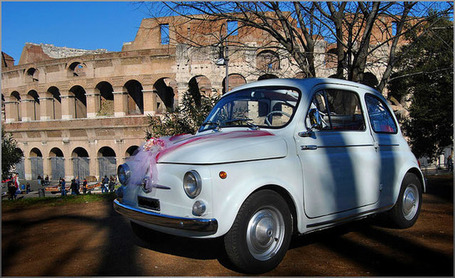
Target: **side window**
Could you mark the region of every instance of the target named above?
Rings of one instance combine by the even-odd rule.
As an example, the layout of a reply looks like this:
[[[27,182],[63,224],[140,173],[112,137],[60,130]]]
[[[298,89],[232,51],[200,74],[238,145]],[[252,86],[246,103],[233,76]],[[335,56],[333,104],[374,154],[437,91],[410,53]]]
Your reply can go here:
[[[351,130],[358,131],[365,130],[364,118],[362,112],[358,95],[354,92],[343,90],[328,89],[327,90],[316,93],[311,104],[310,111],[315,107],[318,111],[319,118],[322,125],[317,129],[324,130],[331,130],[342,131]],[[307,127],[311,127],[317,119],[312,118],[314,113],[309,113],[307,117]]]
[[[371,94],[367,94],[365,97],[367,108],[371,124],[374,132],[379,133],[397,133],[397,127],[392,115],[383,101]]]

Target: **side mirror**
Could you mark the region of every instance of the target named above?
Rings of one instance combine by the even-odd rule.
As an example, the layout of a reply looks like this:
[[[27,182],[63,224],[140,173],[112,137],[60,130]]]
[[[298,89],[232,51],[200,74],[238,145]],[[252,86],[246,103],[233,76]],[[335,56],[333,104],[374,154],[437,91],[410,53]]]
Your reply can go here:
[[[311,137],[315,134],[314,133],[313,129],[319,129],[317,130],[323,129],[323,125],[321,116],[318,109],[314,108],[311,108],[308,114],[308,115],[310,122],[311,127],[307,129],[307,131],[300,132],[297,134],[301,137]]]

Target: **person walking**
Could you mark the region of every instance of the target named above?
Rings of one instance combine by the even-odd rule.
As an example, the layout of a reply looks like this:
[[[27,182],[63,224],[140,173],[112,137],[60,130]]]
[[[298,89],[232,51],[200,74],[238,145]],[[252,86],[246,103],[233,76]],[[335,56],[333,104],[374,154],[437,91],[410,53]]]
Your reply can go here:
[[[86,177],[83,181],[83,194],[86,194],[87,192],[87,181]]]
[[[101,187],[102,193],[108,192],[108,188],[109,180],[106,174],[104,178],[102,181]]]
[[[75,179],[72,179],[71,182],[71,195],[77,195],[77,184]]]
[[[66,187],[66,182],[64,178],[61,178],[61,196],[66,196],[66,190],[65,185]]]

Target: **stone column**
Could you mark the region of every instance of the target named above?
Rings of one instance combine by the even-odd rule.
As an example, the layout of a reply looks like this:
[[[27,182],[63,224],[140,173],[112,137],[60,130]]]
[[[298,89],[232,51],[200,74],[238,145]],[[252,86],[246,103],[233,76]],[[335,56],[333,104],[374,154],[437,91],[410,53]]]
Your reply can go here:
[[[87,104],[87,118],[96,118],[96,116],[100,108],[100,95],[99,91],[94,88],[92,89],[88,89],[86,90]]]
[[[122,117],[126,116],[127,112],[127,92],[122,91],[121,88],[115,88],[113,92],[112,92],[114,96],[114,116],[117,117]]]
[[[28,122],[33,120],[34,118],[34,106],[33,108],[34,100],[32,99],[25,99],[25,98],[21,100],[20,105],[20,109],[22,113],[22,121],[24,122]]]
[[[53,118],[53,114],[52,116],[53,110],[53,98],[48,96],[44,97],[41,97],[39,98],[40,102],[40,120],[43,121],[47,121]]]
[[[68,91],[66,95],[61,95],[61,104],[62,112],[61,110],[63,120],[69,120],[74,118],[75,116],[75,97],[72,93]]]
[[[19,121],[19,105],[20,103],[16,100],[9,100],[4,102],[5,106],[5,122],[8,123]]]
[[[155,116],[157,108],[157,92],[155,89],[151,89],[145,90],[146,89],[142,90],[144,103],[144,115],[148,115]]]

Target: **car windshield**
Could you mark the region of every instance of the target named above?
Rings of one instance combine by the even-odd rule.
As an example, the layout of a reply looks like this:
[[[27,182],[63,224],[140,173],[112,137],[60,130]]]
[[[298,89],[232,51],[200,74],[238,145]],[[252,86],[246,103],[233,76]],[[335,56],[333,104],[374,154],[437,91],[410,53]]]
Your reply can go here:
[[[288,124],[292,118],[296,110],[300,94],[297,90],[288,88],[266,87],[252,88],[233,93],[221,98],[212,110],[198,131],[203,131],[211,129],[217,129],[227,127],[234,127],[243,126],[255,129],[262,127],[269,128],[281,128]]]

